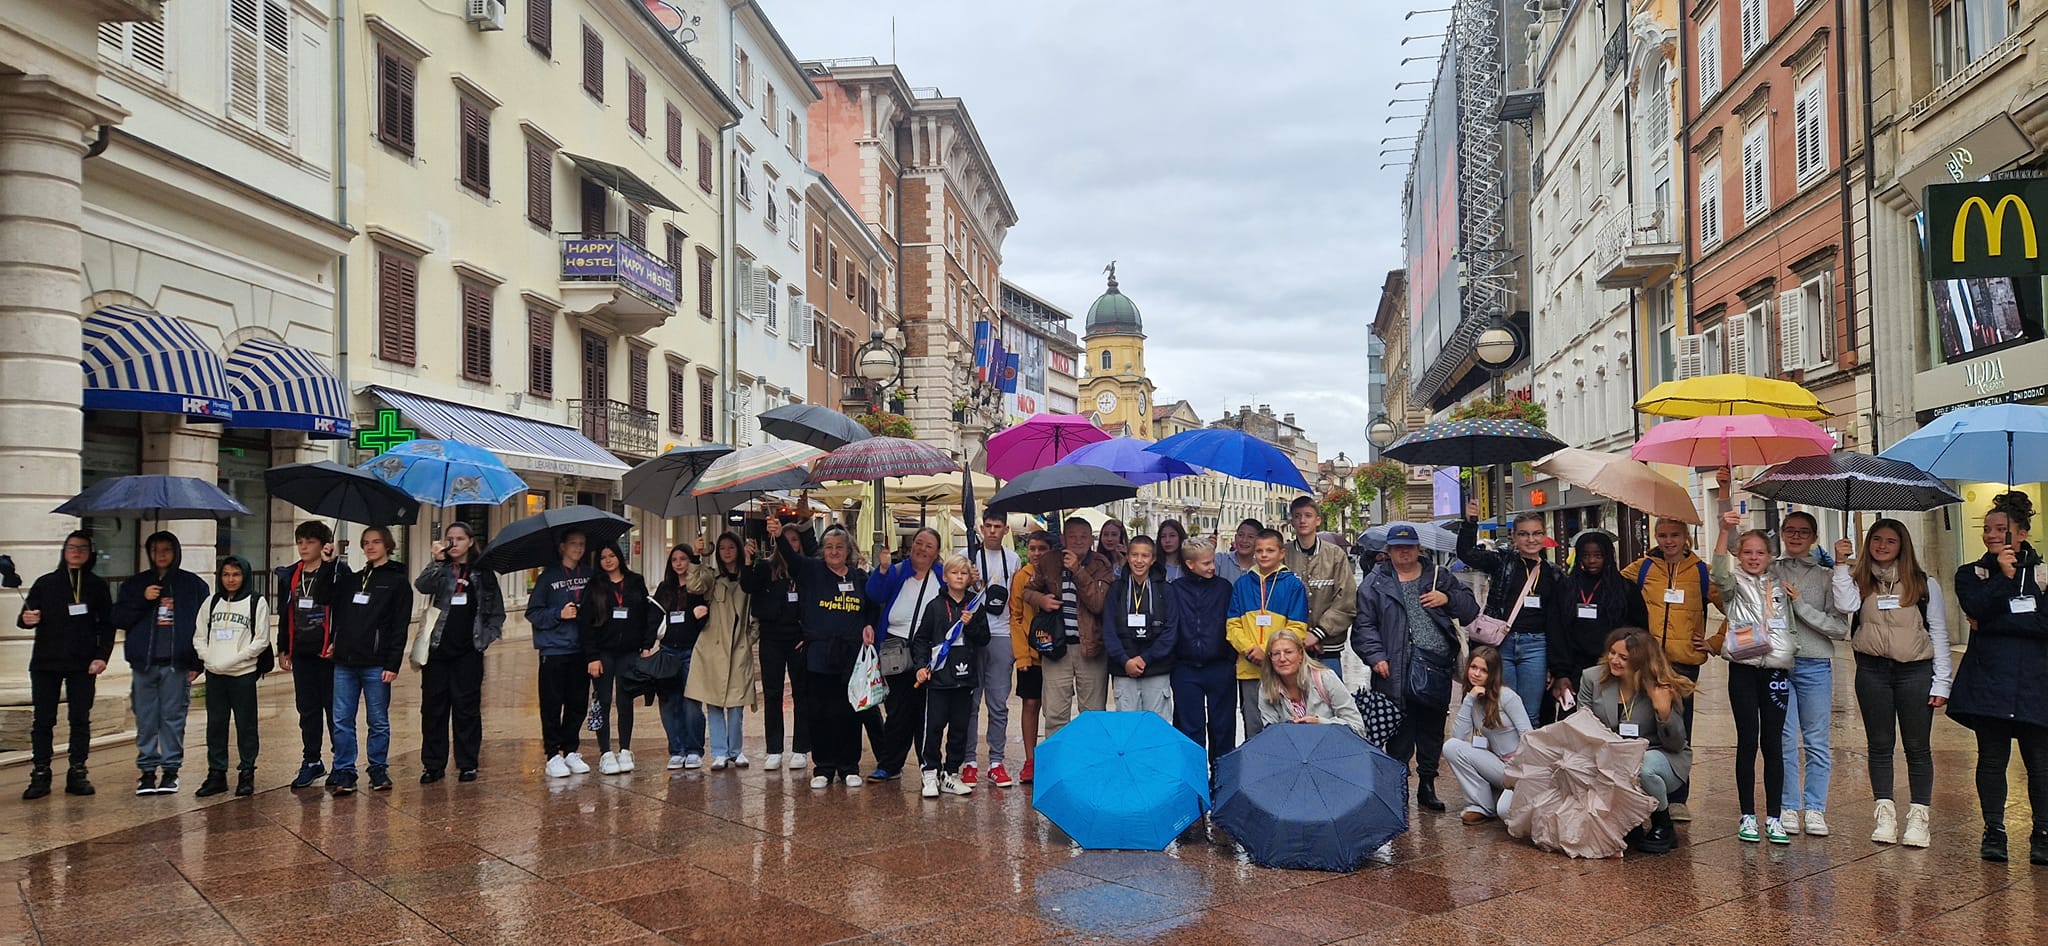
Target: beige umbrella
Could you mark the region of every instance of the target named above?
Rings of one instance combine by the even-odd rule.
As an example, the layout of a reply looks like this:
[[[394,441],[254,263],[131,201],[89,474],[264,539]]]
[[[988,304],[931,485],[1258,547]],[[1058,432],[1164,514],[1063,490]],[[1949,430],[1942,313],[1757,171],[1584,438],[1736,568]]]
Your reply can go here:
[[[1703,520],[1684,486],[1658,473],[1645,464],[1625,456],[1575,448],[1564,448],[1534,463],[1534,469],[1568,483],[1576,484],[1595,494],[1624,504],[1654,516],[1699,525]]]
[[[1655,808],[1657,802],[1639,788],[1638,777],[1648,742],[1623,738],[1610,731],[1588,710],[1583,709],[1562,720],[1529,733],[1506,768],[1507,779],[1514,787],[1514,800],[1503,815],[1509,833],[1544,849],[1584,858],[1608,857],[1624,851],[1626,833],[1644,822]]]
[[[884,483],[887,498],[892,504],[901,503],[929,506],[958,505],[961,500],[961,478],[958,473],[887,478]],[[834,503],[848,499],[865,500],[872,496],[871,485],[858,481],[836,481],[808,493],[813,500]],[[998,487],[997,480],[985,473],[973,473],[972,477],[976,496],[981,497],[992,495]]]

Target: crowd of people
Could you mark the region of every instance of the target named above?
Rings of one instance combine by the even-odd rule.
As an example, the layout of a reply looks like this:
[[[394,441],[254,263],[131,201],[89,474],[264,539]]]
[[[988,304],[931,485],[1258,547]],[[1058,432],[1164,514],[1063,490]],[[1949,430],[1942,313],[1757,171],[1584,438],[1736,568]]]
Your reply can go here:
[[[1426,555],[1414,526],[1398,525],[1362,561],[1324,536],[1316,503],[1304,496],[1290,508],[1291,537],[1247,519],[1224,550],[1167,519],[1151,537],[1075,517],[1013,545],[1004,516],[985,516],[975,551],[941,558],[938,533],[920,529],[899,558],[883,547],[862,558],[850,533],[772,522],[764,543],[732,533],[670,550],[658,580],[634,574],[619,549],[568,532],[528,596],[546,776],[588,774],[583,733],[594,733],[601,776],[632,772],[636,698],[658,699],[670,769],[747,769],[745,710],[764,712],[765,770],[809,771],[812,789],[898,779],[914,761],[927,799],[1034,780],[1034,748],[1084,711],[1155,712],[1216,758],[1273,724],[1333,724],[1366,733],[1354,688],[1374,689],[1403,709],[1383,748],[1414,770],[1418,806],[1445,811],[1434,782],[1446,762],[1463,792],[1467,825],[1499,818],[1514,801],[1507,766],[1532,730],[1582,708],[1620,737],[1646,743],[1639,783],[1657,809],[1627,840],[1645,853],[1672,851],[1691,812],[1693,699],[1705,663],[1723,658],[1737,737],[1738,838],[1787,845],[1795,834],[1827,835],[1834,647],[1849,641],[1875,803],[1873,842],[1930,845],[1933,717],[1940,708],[1977,734],[1983,858],[2005,860],[2006,765],[2017,742],[2036,812],[2048,805],[2048,698],[2033,684],[2048,663],[2048,567],[2029,543],[2033,504],[2012,491],[1996,497],[1982,529],[1986,555],[1956,572],[1952,588],[1973,628],[1970,651],[1952,669],[1942,587],[1921,570],[1906,526],[1884,518],[1824,559],[1814,517],[1791,512],[1772,536],[1724,510],[1711,564],[1696,554],[1685,523],[1659,520],[1649,554],[1621,565],[1613,537],[1594,529],[1577,536],[1560,564],[1541,515],[1519,516],[1498,551],[1479,545],[1476,507],[1457,533],[1456,560],[1487,579],[1482,601],[1448,564]],[[208,769],[198,795],[229,792],[229,730],[236,730],[236,795],[254,793],[257,680],[273,666],[291,674],[303,745],[295,789],[321,782],[335,795],[391,789],[389,694],[408,657],[422,678],[420,782],[479,778],[484,652],[502,636],[506,613],[498,577],[477,564],[484,543],[460,522],[448,526],[417,576],[393,559],[389,530],[364,529],[361,568],[317,520],[296,529],[297,562],[274,569],[275,601],[252,593],[248,561],[221,560],[211,583],[184,567],[177,537],[160,531],[144,543],[149,566],[114,589],[94,573],[91,535],[71,533],[58,568],[35,581],[17,623],[33,632],[33,766],[24,799],[50,794],[57,704],[70,703],[69,794],[93,794],[86,767],[95,682],[123,631],[136,727],[137,795],[178,792],[191,687],[204,673]],[[869,651],[888,691],[878,705],[857,710],[848,688]],[[1894,798],[1893,755],[1903,745],[1910,801],[1902,814]],[[1025,756],[1014,779],[1005,754],[1013,714]],[[2048,820],[2031,831],[2030,859],[2048,865]],[[1368,679],[1345,682],[1344,648],[1362,660]],[[651,691],[633,681],[651,661],[668,668]],[[358,752],[357,716],[367,716],[367,751]],[[414,629],[415,593],[427,613]]]

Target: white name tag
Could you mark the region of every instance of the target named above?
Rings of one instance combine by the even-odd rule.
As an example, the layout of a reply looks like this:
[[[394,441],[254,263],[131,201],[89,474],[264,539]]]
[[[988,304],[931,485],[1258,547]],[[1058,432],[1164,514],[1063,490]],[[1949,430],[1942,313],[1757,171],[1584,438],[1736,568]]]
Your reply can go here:
[[[315,600],[309,597],[302,597],[297,600],[297,607],[301,609],[310,610],[317,607]]]
[[[358,592],[352,596],[353,603],[359,605],[365,605],[370,603],[370,595],[366,592]]]
[[[451,606],[462,606],[467,605],[469,597],[466,593],[456,593],[451,596],[450,602]]]
[[[789,602],[795,602],[799,601],[799,595],[796,591],[786,592],[786,600]]]
[[[621,607],[612,609],[611,616],[613,620],[626,620],[629,616],[629,609]]]
[[[83,616],[88,614],[89,606],[84,603],[73,603],[68,606],[68,614],[74,616]]]
[[[2037,608],[2037,603],[2035,598],[2031,596],[2020,596],[2010,599],[2010,612],[2015,614],[2028,613],[2034,613]]]
[[[1141,613],[1127,614],[1127,625],[1131,627],[1143,627],[1147,625],[1147,616]]]
[[[1769,621],[1769,627],[1773,630],[1784,630],[1788,628],[1788,618],[1783,615],[1773,615]]]
[[[1618,731],[1619,735],[1625,738],[1640,738],[1640,729],[1637,723],[1629,722],[1621,722],[1618,726]]]
[[[1887,610],[1895,610],[1900,608],[1901,602],[1900,596],[1895,594],[1881,594],[1877,596],[1876,603],[1878,609],[1882,611]]]
[[[843,582],[838,584],[838,591],[842,593],[849,593],[853,592],[854,588],[853,584],[849,582]]]
[[[685,623],[687,619],[687,613],[678,611],[668,613],[668,623],[672,625],[677,625]]]
[[[216,629],[213,633],[213,639],[217,641],[231,641],[237,636],[237,632],[231,628],[225,629]]]
[[[1472,746],[1477,749],[1487,749],[1490,745],[1489,740],[1486,736],[1475,734],[1471,740]]]
[[[1663,597],[1664,604],[1683,604],[1686,600],[1686,592],[1682,589],[1671,588],[1665,591]]]
[[[1522,607],[1526,609],[1541,609],[1541,601],[1539,597],[1534,595],[1529,595],[1522,598]]]
[[[1577,617],[1583,619],[1598,619],[1598,605],[1582,604],[1577,607]]]
[[[1273,615],[1263,613],[1256,616],[1255,621],[1256,626],[1261,627],[1270,627],[1273,622]]]

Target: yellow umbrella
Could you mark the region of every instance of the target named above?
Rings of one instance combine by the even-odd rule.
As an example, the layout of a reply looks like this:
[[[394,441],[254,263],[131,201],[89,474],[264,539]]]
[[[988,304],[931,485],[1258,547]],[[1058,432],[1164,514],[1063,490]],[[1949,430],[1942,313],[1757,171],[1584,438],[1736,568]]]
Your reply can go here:
[[[1718,374],[1660,383],[1633,406],[1635,410],[1653,416],[1681,419],[1723,415],[1754,414],[1815,420],[1833,416],[1811,392],[1792,382],[1741,374]]]
[[[1670,518],[1696,525],[1703,521],[1686,488],[1629,457],[1567,447],[1534,463],[1534,469],[1659,518]]]

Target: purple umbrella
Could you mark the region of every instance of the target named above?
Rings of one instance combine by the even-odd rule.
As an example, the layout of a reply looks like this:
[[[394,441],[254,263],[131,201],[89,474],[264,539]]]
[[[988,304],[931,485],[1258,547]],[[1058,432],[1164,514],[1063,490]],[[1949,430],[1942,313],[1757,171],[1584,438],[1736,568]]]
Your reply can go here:
[[[1062,415],[1038,414],[1023,423],[989,437],[987,441],[987,473],[1002,479],[1013,479],[1025,472],[1049,467],[1076,450],[1088,444],[1109,440],[1110,436],[1083,415]]]
[[[1086,445],[1058,460],[1055,465],[1084,465],[1097,467],[1116,473],[1135,485],[1142,486],[1202,472],[1193,465],[1146,450],[1152,442],[1141,438],[1120,437]]]

